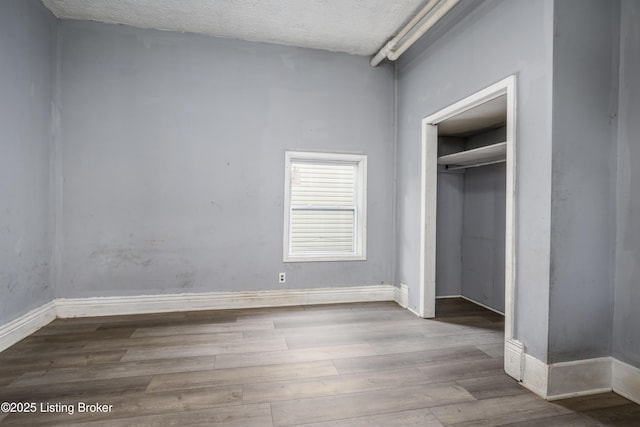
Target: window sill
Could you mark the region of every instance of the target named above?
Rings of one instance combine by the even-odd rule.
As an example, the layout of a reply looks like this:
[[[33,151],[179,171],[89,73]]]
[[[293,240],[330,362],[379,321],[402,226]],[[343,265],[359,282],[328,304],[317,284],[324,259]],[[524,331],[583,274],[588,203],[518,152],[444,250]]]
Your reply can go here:
[[[332,262],[355,261],[366,261],[366,255],[346,255],[342,256],[334,255],[330,255],[312,256],[309,255],[305,256],[285,256],[282,261],[286,263],[297,262]]]

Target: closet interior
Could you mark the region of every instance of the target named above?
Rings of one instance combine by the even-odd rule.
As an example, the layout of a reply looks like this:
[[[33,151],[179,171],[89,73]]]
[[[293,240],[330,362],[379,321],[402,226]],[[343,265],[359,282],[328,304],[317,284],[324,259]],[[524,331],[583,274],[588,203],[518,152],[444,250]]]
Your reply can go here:
[[[461,296],[501,313],[505,310],[506,152],[507,98],[504,94],[438,124],[437,220],[436,239],[436,297]]]

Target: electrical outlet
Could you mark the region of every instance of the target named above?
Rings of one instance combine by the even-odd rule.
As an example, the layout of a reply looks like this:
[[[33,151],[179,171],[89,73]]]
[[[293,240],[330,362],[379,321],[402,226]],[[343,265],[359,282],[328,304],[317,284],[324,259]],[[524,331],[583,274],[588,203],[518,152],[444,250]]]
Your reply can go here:
[[[278,278],[279,276],[279,283],[285,283],[286,281],[286,274],[284,272],[280,272]]]

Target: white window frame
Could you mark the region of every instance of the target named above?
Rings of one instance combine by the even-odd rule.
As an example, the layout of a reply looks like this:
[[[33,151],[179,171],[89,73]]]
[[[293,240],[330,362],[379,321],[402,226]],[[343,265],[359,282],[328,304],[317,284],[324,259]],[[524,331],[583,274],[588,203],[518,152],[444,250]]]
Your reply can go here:
[[[285,151],[284,219],[283,262],[343,261],[366,260],[366,221],[367,217],[366,210],[367,202],[366,198],[367,190],[367,156],[362,154],[349,154],[322,152],[294,151]],[[292,208],[291,203],[291,166],[297,162],[324,163],[338,163],[351,164],[356,167],[356,197],[354,221],[354,250],[350,252],[309,252],[294,254],[290,252],[290,229]]]

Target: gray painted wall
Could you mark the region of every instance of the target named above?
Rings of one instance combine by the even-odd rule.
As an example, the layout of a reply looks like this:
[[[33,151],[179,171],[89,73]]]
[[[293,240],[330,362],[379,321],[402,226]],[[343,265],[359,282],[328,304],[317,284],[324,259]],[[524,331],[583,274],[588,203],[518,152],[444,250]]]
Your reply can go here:
[[[2,132],[2,141],[0,145],[0,325],[9,321],[51,300],[53,295],[53,286],[51,282],[52,242],[52,223],[50,190],[49,186],[50,160],[51,107],[55,72],[55,38],[57,21],[39,1],[5,0],[0,3],[0,128]]]
[[[63,257],[58,296],[73,297],[340,286],[393,283],[394,178],[393,115],[394,80],[393,67],[370,68],[367,58],[327,52],[85,22],[67,21],[61,22],[61,135],[64,163]],[[282,263],[284,152],[290,148],[368,153],[368,261],[361,262]],[[278,271],[287,271],[287,284],[277,284]]]
[[[633,0],[623,0],[621,10],[620,66],[619,121],[617,164],[617,232],[614,331],[613,354],[617,358],[640,368],[640,309],[640,229],[640,168],[640,102],[640,48],[640,3]]]
[[[554,77],[553,110],[553,167],[549,347],[549,362],[559,362],[611,355],[613,303],[613,277],[615,234],[615,148],[614,137],[617,106],[617,67],[619,2],[606,0],[564,0],[555,2]]]
[[[448,171],[440,166],[438,177],[437,188],[436,263],[436,296],[454,296],[461,295],[462,277],[461,263],[462,259],[462,230],[464,182],[464,171]],[[463,150],[465,142],[464,138],[440,136],[438,140],[438,155],[440,156]]]
[[[415,309],[418,305],[419,289],[420,171],[421,119],[452,103],[512,74],[517,74],[518,115],[517,120],[517,247],[519,262],[517,269],[517,302],[516,336],[524,342],[528,353],[546,362],[547,353],[551,180],[551,118],[553,11],[553,1],[508,0],[487,2],[476,9],[442,37],[431,44],[425,39],[413,46],[400,60],[398,66],[398,111],[397,272],[396,282],[408,283],[410,291],[410,306]]]
[[[461,266],[462,278],[461,295],[500,311],[504,313],[505,287],[505,260],[506,168],[505,163],[465,169],[464,178],[464,202],[462,230],[462,262]],[[506,128],[501,128],[467,138],[467,150],[475,147],[506,141]]]
[[[436,296],[450,296],[461,295],[462,277],[461,263],[462,259],[462,233],[463,199],[464,189],[462,173],[440,172],[438,176],[437,191],[437,202],[438,206],[436,234]]]

